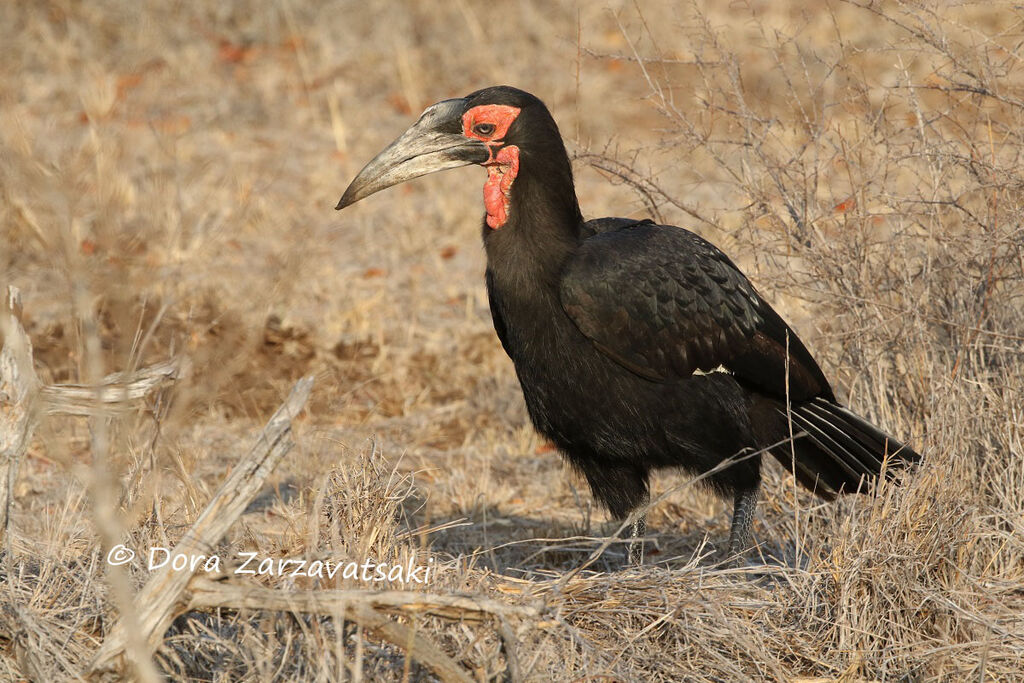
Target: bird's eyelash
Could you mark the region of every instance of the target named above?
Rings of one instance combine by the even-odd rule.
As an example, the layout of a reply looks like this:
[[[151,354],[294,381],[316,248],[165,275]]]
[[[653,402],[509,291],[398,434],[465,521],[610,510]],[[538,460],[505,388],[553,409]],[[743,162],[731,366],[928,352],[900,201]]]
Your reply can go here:
[[[488,136],[494,133],[496,128],[495,124],[491,123],[478,123],[473,126],[473,131],[479,135]]]

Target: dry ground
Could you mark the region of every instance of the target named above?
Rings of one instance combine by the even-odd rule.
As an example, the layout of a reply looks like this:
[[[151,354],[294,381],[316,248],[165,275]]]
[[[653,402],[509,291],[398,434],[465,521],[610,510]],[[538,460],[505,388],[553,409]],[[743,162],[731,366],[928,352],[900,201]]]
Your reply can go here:
[[[544,618],[472,623],[421,618],[415,624],[476,678],[544,680],[1024,680],[1024,165],[1024,15],[1017,4],[830,2],[808,11],[802,2],[483,3],[239,2],[3,3],[0,19],[0,282],[21,288],[39,372],[49,382],[81,382],[179,355],[191,361],[191,375],[153,397],[142,411],[110,422],[110,448],[97,455],[87,419],[54,417],[41,425],[20,473],[0,585],[0,679],[76,677],[118,613],[103,560],[111,538],[141,550],[175,542],[298,376],[318,378],[293,451],[219,551],[226,558],[248,549],[270,557],[416,558],[441,568],[425,590],[486,595],[508,604],[543,604]],[[797,328],[849,404],[898,435],[911,435],[926,462],[903,486],[826,506],[795,490],[785,472],[771,466],[755,529],[762,555],[751,569],[725,571],[714,566],[729,523],[727,507],[675,474],[658,476],[655,491],[669,494],[651,510],[652,549],[643,568],[622,571],[620,543],[574,574],[613,529],[584,487],[530,428],[511,366],[491,330],[482,283],[480,173],[464,168],[387,191],[337,215],[331,208],[355,171],[432,102],[499,82],[537,93],[552,109],[573,152],[585,215],[659,215],[723,246]],[[222,610],[187,613],[174,623],[155,662],[168,677],[201,680],[391,680],[432,677],[397,648],[333,618]],[[365,587],[356,581],[302,582],[265,579],[275,589]],[[149,574],[134,564],[133,587]]]

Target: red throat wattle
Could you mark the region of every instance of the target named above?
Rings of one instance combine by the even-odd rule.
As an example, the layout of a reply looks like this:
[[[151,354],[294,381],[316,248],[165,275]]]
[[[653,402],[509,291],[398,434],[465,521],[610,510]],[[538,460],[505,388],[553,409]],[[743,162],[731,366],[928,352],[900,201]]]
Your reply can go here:
[[[488,226],[493,229],[501,228],[508,220],[511,186],[518,172],[519,164],[519,148],[515,146],[508,146],[500,149],[496,155],[492,154],[492,160],[486,163],[488,177],[484,187],[484,202],[487,214],[486,221]]]
[[[468,137],[483,140],[489,149],[490,157],[483,165],[488,169],[488,177],[484,187],[484,202],[487,214],[486,223],[491,229],[498,229],[507,223],[509,213],[511,188],[519,169],[519,148],[513,145],[505,146],[504,139],[509,129],[521,110],[516,107],[505,105],[481,105],[470,109],[463,114],[463,134]]]

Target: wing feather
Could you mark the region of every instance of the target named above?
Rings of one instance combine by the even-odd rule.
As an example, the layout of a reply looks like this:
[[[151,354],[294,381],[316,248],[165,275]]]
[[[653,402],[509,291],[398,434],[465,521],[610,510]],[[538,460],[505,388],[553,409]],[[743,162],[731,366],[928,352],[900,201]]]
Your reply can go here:
[[[627,223],[624,228],[595,233],[584,241],[563,272],[560,292],[563,308],[581,332],[593,342],[598,349],[634,373],[653,381],[672,382],[722,367],[744,382],[771,396],[786,398],[787,347],[789,353],[789,394],[795,402],[821,395],[832,400],[832,391],[824,375],[798,337],[758,293],[726,255],[704,239],[684,229],[650,223]]]

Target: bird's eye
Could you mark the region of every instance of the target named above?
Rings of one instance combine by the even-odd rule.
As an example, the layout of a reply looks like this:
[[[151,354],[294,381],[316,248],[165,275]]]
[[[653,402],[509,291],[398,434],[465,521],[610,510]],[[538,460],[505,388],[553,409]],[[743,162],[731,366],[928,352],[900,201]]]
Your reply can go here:
[[[478,123],[473,126],[473,132],[479,135],[484,136],[489,136],[494,133],[496,128],[495,124],[491,123]]]

